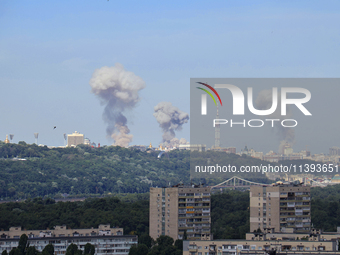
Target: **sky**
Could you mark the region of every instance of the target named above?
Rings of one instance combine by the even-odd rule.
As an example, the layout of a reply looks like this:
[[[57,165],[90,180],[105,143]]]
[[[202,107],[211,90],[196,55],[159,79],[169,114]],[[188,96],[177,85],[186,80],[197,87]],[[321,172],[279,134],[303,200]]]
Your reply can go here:
[[[96,69],[120,63],[127,70],[143,79],[145,86],[139,93],[140,100],[134,107],[124,112],[133,138],[131,145],[158,145],[162,140],[162,131],[153,114],[155,106],[161,102],[170,102],[184,112],[190,113],[190,78],[248,78],[322,78],[339,77],[340,63],[340,3],[336,1],[147,1],[81,0],[68,1],[64,0],[52,1],[0,0],[0,82],[1,90],[0,109],[1,113],[0,128],[0,140],[4,140],[7,134],[14,134],[13,143],[23,141],[34,144],[34,133],[39,132],[38,143],[53,146],[60,146],[64,144],[63,134],[78,131],[93,142],[108,146],[114,141],[106,135],[106,124],[103,119],[104,106],[98,96],[91,92],[90,80]],[[312,153],[328,152],[327,148],[340,145],[340,141],[334,138],[334,143],[330,144],[330,138],[320,142],[321,147],[311,148]],[[190,123],[185,123],[181,131],[176,131],[176,137],[190,140]],[[256,147],[257,140],[246,141],[250,147]],[[244,142],[235,145],[238,150],[244,147]],[[263,150],[277,149],[267,146]]]

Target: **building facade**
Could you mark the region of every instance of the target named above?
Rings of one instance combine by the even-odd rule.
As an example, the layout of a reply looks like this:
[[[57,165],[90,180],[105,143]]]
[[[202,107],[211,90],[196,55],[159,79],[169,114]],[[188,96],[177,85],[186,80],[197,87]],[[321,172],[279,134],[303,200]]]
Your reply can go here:
[[[54,254],[65,254],[68,246],[72,243],[77,245],[79,249],[84,250],[85,245],[89,243],[95,246],[95,255],[105,255],[111,254],[118,255],[128,255],[131,246],[138,243],[138,237],[134,235],[111,236],[107,235],[108,236],[88,236],[54,237],[37,237],[29,238],[28,241],[30,247],[34,246],[40,253],[46,245],[51,244],[54,246]],[[0,238],[0,254],[5,250],[9,253],[12,249],[18,247],[19,241],[20,238],[14,238],[4,239]]]
[[[166,235],[171,237],[175,240],[180,239],[184,239],[185,235],[187,239],[192,240],[198,239],[199,240],[203,239],[210,240],[211,236],[210,232],[211,224],[211,216],[210,208],[211,204],[210,195],[210,188],[201,186],[189,186],[191,187],[177,186],[179,187],[159,188],[150,188],[150,223],[149,234],[153,239],[157,239],[160,235]]]
[[[80,145],[78,144],[84,144],[84,134],[80,134],[79,132],[75,131],[74,133],[67,135],[67,145],[68,147]]]
[[[29,238],[50,237],[61,237],[84,236],[94,236],[117,235],[123,235],[123,228],[113,227],[112,229],[109,224],[102,224],[97,227],[99,228],[81,229],[71,229],[64,225],[62,226],[55,226],[54,229],[40,230],[26,230],[19,227],[12,227],[8,230],[10,231],[6,231],[0,230],[0,239],[16,238],[20,238],[21,234],[26,234]]]
[[[187,241],[183,241],[183,255],[227,255],[250,254],[269,254],[266,252],[274,250],[279,254],[340,254],[338,251],[338,240],[326,241],[305,241],[301,240],[297,241],[279,241],[273,240],[267,241],[254,241],[236,239],[232,240],[224,240],[204,241],[200,240],[194,241],[193,240]]]
[[[12,249],[17,247],[22,234],[26,234],[28,237],[28,242],[30,246],[34,246],[40,253],[46,245],[51,244],[54,246],[55,254],[65,254],[68,246],[72,243],[77,245],[79,249],[83,250],[87,242],[95,246],[95,252],[97,255],[106,254],[128,255],[131,246],[138,243],[138,237],[134,235],[123,235],[123,228],[111,228],[109,224],[101,224],[98,228],[82,229],[70,229],[65,226],[56,226],[51,230],[22,230],[21,227],[12,227],[7,231],[1,231],[0,240],[0,254],[6,249],[8,254]]]
[[[271,186],[251,186],[250,191],[250,231],[272,229],[276,232],[292,232],[296,233],[301,232],[311,232],[311,210],[310,187],[299,184],[295,185],[291,184],[278,184]]]

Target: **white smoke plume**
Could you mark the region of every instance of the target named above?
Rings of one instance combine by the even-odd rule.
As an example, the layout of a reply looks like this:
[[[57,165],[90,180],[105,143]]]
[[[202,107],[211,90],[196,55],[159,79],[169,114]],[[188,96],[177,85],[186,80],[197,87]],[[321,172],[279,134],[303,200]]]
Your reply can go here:
[[[293,128],[285,127],[283,127],[280,123],[276,122],[275,123],[275,129],[277,130],[277,134],[279,138],[281,141],[279,147],[279,153],[283,155],[284,148],[287,143],[292,146],[294,144],[295,140],[295,132]],[[255,105],[258,110],[265,110],[271,108],[272,104],[272,90],[263,90],[261,91],[260,91],[255,101]],[[266,117],[266,118],[275,119],[279,119],[281,123],[282,119],[291,119],[292,117],[292,112],[290,107],[288,105],[287,110],[287,111],[285,116],[281,116],[281,99],[280,101],[281,96],[279,92],[278,93],[278,103],[276,111],[272,114]]]
[[[174,131],[178,131],[182,129],[182,125],[188,122],[189,118],[188,114],[180,110],[169,102],[161,102],[155,106],[153,115],[156,119],[162,129],[163,133],[163,142],[165,142],[170,143],[170,141],[176,136]]]
[[[123,114],[123,112],[133,109],[139,100],[139,91],[145,87],[145,82],[133,73],[125,70],[122,64],[117,63],[112,67],[108,67],[106,66],[95,70],[89,83],[92,88],[92,92],[100,98],[101,103],[105,105],[103,116],[104,121],[108,124],[106,131],[108,136],[114,139],[114,145],[118,145],[126,148],[132,140],[133,135],[129,134],[130,131],[127,125],[127,119]]]

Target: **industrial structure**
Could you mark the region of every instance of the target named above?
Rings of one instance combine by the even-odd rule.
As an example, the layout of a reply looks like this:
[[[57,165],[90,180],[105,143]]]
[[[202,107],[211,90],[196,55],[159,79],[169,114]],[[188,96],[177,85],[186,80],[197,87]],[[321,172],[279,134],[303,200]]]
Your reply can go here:
[[[157,239],[160,235],[166,235],[171,237],[175,240],[180,239],[185,239],[185,235],[188,240],[211,240],[211,218],[210,210],[211,206],[210,195],[210,188],[196,185],[190,186],[177,185],[177,186],[165,188],[150,188],[150,221],[149,234],[153,239]]]
[[[39,133],[34,133],[35,140],[35,144],[39,145],[38,144],[38,137]]]

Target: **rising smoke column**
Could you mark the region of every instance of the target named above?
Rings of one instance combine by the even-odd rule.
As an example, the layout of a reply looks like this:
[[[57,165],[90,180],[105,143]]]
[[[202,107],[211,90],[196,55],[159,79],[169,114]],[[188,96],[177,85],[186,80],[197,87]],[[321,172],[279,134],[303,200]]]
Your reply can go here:
[[[295,132],[293,128],[288,127],[284,127],[280,124],[276,121],[274,126],[277,131],[278,136],[281,141],[279,147],[279,153],[283,155],[284,147],[287,143],[291,145],[293,145],[295,141]],[[265,110],[271,108],[272,104],[272,90],[263,90],[261,91],[260,91],[257,98],[256,99],[255,104],[257,109],[260,110]],[[278,93],[278,103],[276,111],[272,114],[266,117],[268,119],[279,119],[281,123],[281,121],[286,118],[291,119],[292,117],[292,113],[291,109],[288,105],[287,107],[287,111],[285,116],[281,116],[281,96],[279,92]]]
[[[183,124],[187,123],[189,119],[189,115],[186,113],[180,110],[169,102],[161,102],[155,106],[153,115],[156,119],[162,129],[163,133],[163,142],[171,143],[170,142],[171,140],[175,138],[175,131],[178,131],[182,129]],[[175,142],[174,139],[173,142]]]
[[[112,67],[104,67],[95,70],[89,83],[92,88],[91,92],[99,97],[101,101],[105,106],[103,117],[104,121],[108,124],[106,131],[108,136],[114,139],[114,145],[118,145],[126,148],[132,140],[133,135],[129,134],[130,131],[127,125],[127,119],[123,114],[123,112],[133,109],[139,100],[138,92],[145,87],[145,82],[133,73],[125,70],[122,64],[117,63]]]

